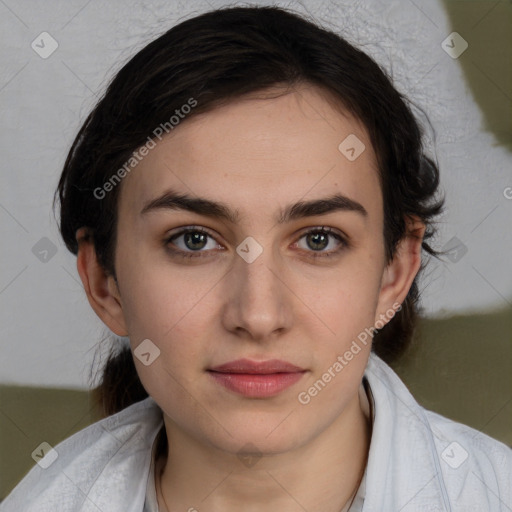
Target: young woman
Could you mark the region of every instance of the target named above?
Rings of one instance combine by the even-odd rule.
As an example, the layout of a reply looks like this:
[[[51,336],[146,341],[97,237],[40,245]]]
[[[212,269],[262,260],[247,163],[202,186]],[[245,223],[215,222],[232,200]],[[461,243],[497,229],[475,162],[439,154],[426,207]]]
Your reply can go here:
[[[437,255],[428,242],[434,233],[434,218],[441,210],[438,168],[423,152],[421,130],[407,103],[373,60],[338,36],[276,6],[218,9],[181,23],[145,47],[122,68],[80,130],[69,153],[58,188],[62,237],[77,259],[78,270],[92,308],[114,333],[130,342],[115,348],[105,368],[99,395],[106,417],[54,447],[53,462],[37,464],[0,506],[1,511],[203,512],[258,511],[511,511],[511,451],[504,444],[422,408],[387,364],[406,350],[415,325],[422,251]]]

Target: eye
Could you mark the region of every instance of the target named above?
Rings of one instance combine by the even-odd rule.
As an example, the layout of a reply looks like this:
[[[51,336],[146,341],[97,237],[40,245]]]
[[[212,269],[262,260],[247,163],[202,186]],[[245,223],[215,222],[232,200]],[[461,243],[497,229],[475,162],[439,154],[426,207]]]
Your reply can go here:
[[[186,257],[194,257],[205,256],[202,253],[221,247],[218,243],[216,243],[212,235],[206,230],[200,227],[190,226],[166,238],[164,243],[167,249],[171,254]],[[178,248],[177,250],[171,247],[174,246]]]
[[[312,253],[307,256],[316,257],[326,257],[335,256],[348,247],[349,245],[345,238],[331,228],[322,227],[311,229],[302,235],[296,245],[300,248]],[[301,241],[304,240],[305,244],[301,246]],[[324,249],[330,248],[330,250],[326,250]]]
[[[169,236],[164,241],[164,245],[167,251],[173,256],[185,258],[198,257],[204,257],[215,253],[214,249],[225,249],[221,245],[216,242],[212,234],[204,228],[197,226],[190,226],[176,232]],[[309,230],[301,235],[298,241],[292,244],[309,253],[307,257],[330,257],[338,255],[340,252],[349,247],[349,243],[342,235],[334,231],[333,228],[319,227]],[[305,246],[300,242],[305,241]]]

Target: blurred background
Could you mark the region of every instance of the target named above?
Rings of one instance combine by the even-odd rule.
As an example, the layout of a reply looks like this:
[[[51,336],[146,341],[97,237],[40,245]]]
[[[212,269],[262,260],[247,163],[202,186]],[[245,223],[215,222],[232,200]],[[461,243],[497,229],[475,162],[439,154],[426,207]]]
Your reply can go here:
[[[398,89],[426,112],[434,128],[426,133],[427,146],[439,163],[447,206],[433,247],[450,251],[443,261],[431,260],[420,282],[424,312],[409,354],[393,366],[418,401],[427,408],[475,428],[512,446],[512,75],[512,1],[442,0],[311,1],[274,3],[306,13],[369,53],[390,73]],[[95,385],[93,368],[97,368],[112,339],[91,310],[76,271],[76,262],[61,242],[51,206],[60,171],[76,133],[115,72],[140,48],[181,20],[227,3],[220,2],[59,0],[45,2],[1,0],[0,8],[2,74],[0,78],[2,174],[0,194],[0,222],[3,243],[0,276],[0,308],[2,333],[0,367],[0,501],[35,463],[30,454],[44,441],[53,445],[100,418],[88,390]]]

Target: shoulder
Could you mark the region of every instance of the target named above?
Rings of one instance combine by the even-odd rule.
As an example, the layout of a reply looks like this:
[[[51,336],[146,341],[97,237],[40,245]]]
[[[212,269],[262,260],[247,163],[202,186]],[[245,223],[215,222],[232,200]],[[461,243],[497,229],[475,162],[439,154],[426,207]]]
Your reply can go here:
[[[425,409],[417,402],[395,372],[373,353],[369,360],[365,375],[368,379],[375,403],[375,418],[368,464],[369,480],[373,481],[375,503],[379,495],[386,496],[390,505],[399,509],[409,503],[403,510],[424,510],[505,511],[512,501],[512,450],[504,444],[472,428]]]
[[[0,512],[16,512],[20,510],[27,512],[52,512],[56,510],[60,512],[72,512],[80,510],[107,510],[114,512],[142,510],[145,494],[146,479],[140,477],[149,472],[152,444],[162,424],[162,414],[156,403],[149,397],[115,414],[97,422],[78,432],[52,448],[51,456],[47,453],[40,463],[36,464],[0,505]]]
[[[445,481],[450,482],[450,492],[455,496],[469,491],[483,495],[501,496],[502,506],[512,504],[512,449],[503,443],[473,428],[449,419],[434,412],[425,410],[425,415],[432,433],[437,453],[442,463],[440,467]]]

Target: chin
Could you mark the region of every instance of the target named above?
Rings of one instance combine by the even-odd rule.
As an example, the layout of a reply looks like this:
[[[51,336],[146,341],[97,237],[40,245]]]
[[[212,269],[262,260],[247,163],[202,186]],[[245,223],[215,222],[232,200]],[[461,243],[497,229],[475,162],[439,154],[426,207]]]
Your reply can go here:
[[[281,415],[276,421],[269,421],[261,422],[257,425],[248,423],[247,421],[233,422],[228,430],[232,434],[232,438],[224,431],[221,439],[217,438],[214,442],[220,449],[236,454],[244,450],[258,452],[267,455],[284,453],[294,449],[306,443],[309,437],[303,425],[293,425],[282,419],[287,415]]]

